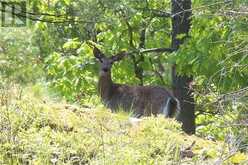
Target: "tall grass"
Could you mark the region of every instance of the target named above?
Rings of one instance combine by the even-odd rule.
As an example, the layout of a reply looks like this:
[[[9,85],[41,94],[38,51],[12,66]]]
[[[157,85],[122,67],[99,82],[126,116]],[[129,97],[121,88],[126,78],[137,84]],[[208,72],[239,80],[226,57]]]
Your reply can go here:
[[[11,84],[1,87],[0,98],[0,164],[38,164],[42,165],[47,164],[113,164],[211,164],[218,162],[229,164],[236,160],[240,163],[245,163],[246,155],[238,152],[228,155],[228,147],[222,142],[214,142],[191,136],[185,135],[180,129],[180,124],[172,119],[165,119],[161,116],[156,118],[152,117],[145,118],[135,126],[131,124],[128,119],[130,115],[123,113],[112,114],[109,110],[98,104],[91,108],[84,108],[51,98],[43,87],[39,85],[31,86],[27,88],[23,88],[17,85]],[[194,142],[196,143],[189,149],[188,147]],[[190,157],[189,153],[193,153]]]

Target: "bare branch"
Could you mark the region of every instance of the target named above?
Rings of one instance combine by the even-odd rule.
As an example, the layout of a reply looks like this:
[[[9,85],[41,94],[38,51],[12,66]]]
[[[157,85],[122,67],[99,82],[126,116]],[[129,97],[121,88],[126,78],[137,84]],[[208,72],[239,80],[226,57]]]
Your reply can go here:
[[[224,94],[219,97],[218,101],[224,101],[224,102],[232,100],[235,98],[236,99],[248,96],[248,87],[244,87],[246,88],[243,88],[239,90],[232,92]]]
[[[176,14],[171,15],[171,17],[174,17],[179,15],[190,11],[202,9],[213,6],[218,5],[231,3],[231,1],[229,0],[225,1],[222,1],[214,3],[207,5],[200,6],[196,8],[186,9],[185,11],[183,8],[183,11],[175,13]]]

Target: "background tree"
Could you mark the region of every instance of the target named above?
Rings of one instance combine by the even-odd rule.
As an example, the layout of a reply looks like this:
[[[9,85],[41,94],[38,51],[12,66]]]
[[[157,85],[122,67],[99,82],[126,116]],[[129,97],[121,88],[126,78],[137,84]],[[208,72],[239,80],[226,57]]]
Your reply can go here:
[[[172,80],[173,90],[176,96],[180,101],[182,110],[181,111],[177,117],[177,120],[181,121],[183,124],[182,126],[184,131],[188,133],[193,134],[195,133],[195,105],[192,86],[191,85],[193,81],[193,77],[192,75],[186,76],[188,75],[178,75],[177,71],[176,70],[176,65],[175,63],[172,67]],[[172,8],[172,48],[177,49],[175,50],[179,49],[179,47],[183,42],[183,40],[187,37],[190,30],[191,22],[192,9],[191,8],[191,0],[172,0],[172,4],[171,2]]]

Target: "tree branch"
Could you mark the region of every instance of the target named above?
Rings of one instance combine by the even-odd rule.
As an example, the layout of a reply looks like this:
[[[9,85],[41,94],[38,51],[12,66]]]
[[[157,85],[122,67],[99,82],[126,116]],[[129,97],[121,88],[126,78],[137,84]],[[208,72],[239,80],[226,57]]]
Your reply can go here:
[[[148,49],[140,49],[142,50],[136,49],[132,51],[126,52],[126,55],[131,55],[135,53],[145,54],[146,53],[162,53],[166,52],[171,53],[175,51],[175,49],[171,48],[152,48]]]
[[[126,55],[130,55],[136,53],[153,53],[151,52],[158,53],[168,52],[170,53],[175,51],[175,49],[171,48],[151,48],[147,49],[140,49],[142,50],[136,49],[132,51],[128,51],[127,50]],[[89,44],[91,45],[95,43],[91,41],[86,41],[86,43],[92,42]]]
[[[154,9],[147,9],[150,10],[151,13],[156,17],[165,17],[166,18],[171,17],[171,13],[160,10]]]
[[[71,16],[68,15],[63,15],[57,14],[43,13],[39,13],[41,12],[37,13],[26,11],[21,11],[17,8],[14,9],[17,10],[22,13],[25,14],[36,16],[44,16],[55,17],[59,18],[57,17],[63,17],[66,18]],[[0,0],[0,3],[4,4],[4,5],[12,7],[9,5],[13,4],[13,2],[9,2]]]
[[[153,53],[151,52],[158,53],[168,52],[171,53],[173,52],[177,49],[170,48],[152,48],[148,49],[144,49],[140,50],[140,53]]]
[[[45,13],[42,13],[41,15],[34,13],[30,14],[32,13],[26,12],[18,13],[6,10],[5,11],[2,7],[0,10],[3,13],[10,13],[17,17],[21,18],[25,18],[30,20],[33,21],[43,22],[50,23],[62,24],[65,23],[95,23],[94,21],[88,21],[80,20],[76,20],[74,16],[74,18],[65,18],[65,17],[61,19],[61,18],[58,17],[63,17],[59,15],[57,16],[54,15],[55,18],[46,19],[35,17],[33,16],[53,16]],[[73,16],[69,16],[67,17],[71,17]],[[54,19],[57,18],[58,20]]]
[[[223,101],[225,102],[230,101],[234,99],[237,99],[242,98],[248,96],[248,85],[247,87],[240,89],[239,90],[224,94],[220,95],[217,101],[217,102],[219,101]]]
[[[156,9],[142,8],[134,8],[138,10],[146,11],[150,12],[153,16],[158,17],[165,17],[166,18],[171,17],[171,13],[169,12],[164,11],[162,10]]]

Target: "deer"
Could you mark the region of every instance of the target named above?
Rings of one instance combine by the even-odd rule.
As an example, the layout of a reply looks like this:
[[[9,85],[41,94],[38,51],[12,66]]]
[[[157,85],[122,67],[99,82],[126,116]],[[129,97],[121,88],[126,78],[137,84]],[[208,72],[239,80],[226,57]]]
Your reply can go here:
[[[158,114],[162,114],[166,117],[170,118],[174,117],[176,113],[180,111],[180,105],[178,99],[173,95],[171,91],[159,86],[141,86],[137,85],[135,86],[131,86],[124,84],[120,84],[113,82],[111,75],[111,69],[113,64],[117,62],[122,60],[128,53],[124,51],[118,53],[112,56],[108,57],[99,49],[94,45],[90,45],[93,49],[93,53],[95,57],[100,63],[99,73],[98,88],[98,92],[103,103],[107,108],[111,109],[112,112],[115,112],[120,109],[127,112],[131,112],[135,118],[139,118],[143,116],[148,116],[152,115],[157,116]]]

